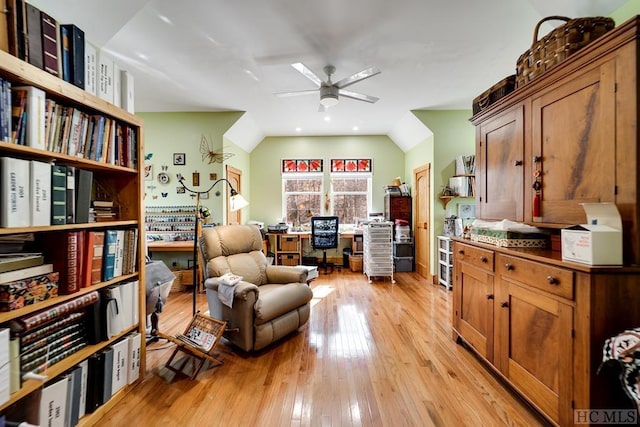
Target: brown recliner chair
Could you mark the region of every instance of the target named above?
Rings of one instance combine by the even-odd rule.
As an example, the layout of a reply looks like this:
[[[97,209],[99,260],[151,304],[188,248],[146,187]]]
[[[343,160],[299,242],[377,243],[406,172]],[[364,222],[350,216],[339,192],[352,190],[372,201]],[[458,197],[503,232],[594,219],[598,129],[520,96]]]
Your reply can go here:
[[[206,294],[211,317],[226,321],[228,331],[223,335],[233,344],[246,351],[253,351],[261,349],[295,331],[308,322],[310,311],[310,301],[313,296],[311,289],[306,283],[307,271],[301,268],[269,265],[262,251],[262,236],[259,229],[252,225],[225,225],[203,229],[200,245],[205,265],[204,269]],[[221,286],[219,277],[230,272],[244,279],[236,284],[233,293],[232,307],[223,304],[218,293]]]

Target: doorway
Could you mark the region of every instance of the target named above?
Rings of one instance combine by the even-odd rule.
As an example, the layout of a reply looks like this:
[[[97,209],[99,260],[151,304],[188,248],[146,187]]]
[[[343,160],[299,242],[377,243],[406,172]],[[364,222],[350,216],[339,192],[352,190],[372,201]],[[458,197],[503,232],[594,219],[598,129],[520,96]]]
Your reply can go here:
[[[242,172],[238,169],[228,165],[226,167],[226,178],[234,189],[240,194],[242,194],[241,183],[241,178]],[[230,211],[229,206],[230,191],[227,192],[226,207],[226,212],[227,224],[242,224],[242,209],[235,211]]]
[[[426,164],[413,170],[415,186],[414,193],[415,214],[413,227],[414,231],[415,259],[416,272],[426,279],[430,279],[430,227],[429,227],[431,191],[430,190],[430,164]]]

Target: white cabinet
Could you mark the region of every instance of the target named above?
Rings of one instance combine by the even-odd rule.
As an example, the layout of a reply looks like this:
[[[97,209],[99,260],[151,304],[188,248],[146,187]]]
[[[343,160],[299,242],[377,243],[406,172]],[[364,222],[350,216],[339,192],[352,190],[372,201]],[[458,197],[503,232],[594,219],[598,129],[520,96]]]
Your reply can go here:
[[[393,222],[388,221],[384,222],[373,222],[364,227],[364,272],[367,276],[370,284],[372,277],[383,276],[389,276],[393,284],[395,282],[393,275],[394,270],[393,257],[393,247],[392,243],[393,235]]]
[[[438,240],[438,247],[439,279],[439,283],[443,285],[448,289],[452,289],[452,270],[453,266],[452,247],[452,242],[450,238],[445,236],[437,236]]]

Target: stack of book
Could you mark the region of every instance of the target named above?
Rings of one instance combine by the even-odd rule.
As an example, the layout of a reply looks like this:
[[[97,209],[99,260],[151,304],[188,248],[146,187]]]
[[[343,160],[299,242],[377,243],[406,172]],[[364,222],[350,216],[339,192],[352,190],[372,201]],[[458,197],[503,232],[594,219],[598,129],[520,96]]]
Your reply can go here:
[[[0,311],[9,311],[21,308],[25,306],[57,296],[58,290],[59,274],[53,270],[53,265],[44,263],[43,253],[2,253],[0,257]]]
[[[116,214],[114,210],[114,201],[98,200],[94,200],[92,203],[92,210],[90,210],[90,220],[91,222],[91,217],[95,217],[95,222],[112,221],[116,218]]]

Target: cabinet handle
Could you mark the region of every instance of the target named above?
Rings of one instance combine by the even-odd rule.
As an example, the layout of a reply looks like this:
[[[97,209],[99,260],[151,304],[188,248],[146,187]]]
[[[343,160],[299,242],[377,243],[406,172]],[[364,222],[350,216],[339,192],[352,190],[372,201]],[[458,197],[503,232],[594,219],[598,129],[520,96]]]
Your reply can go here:
[[[486,263],[488,262],[488,258],[485,256],[481,256],[480,258],[481,262]]]
[[[548,283],[554,285],[558,284],[558,280],[554,277],[550,275],[546,277],[548,278],[547,279]]]
[[[502,302],[501,305],[502,308],[507,308],[509,307],[509,303],[505,301],[506,302]]]
[[[505,267],[507,271],[510,271],[514,269],[513,265],[509,263],[505,263]]]
[[[517,160],[514,162],[514,166],[521,166],[523,165],[523,161],[521,160]]]
[[[494,295],[492,294],[487,294],[486,297],[488,300],[492,300],[494,299]]]
[[[533,162],[537,163],[540,162],[541,162],[541,156],[537,156],[537,155],[533,157]]]

